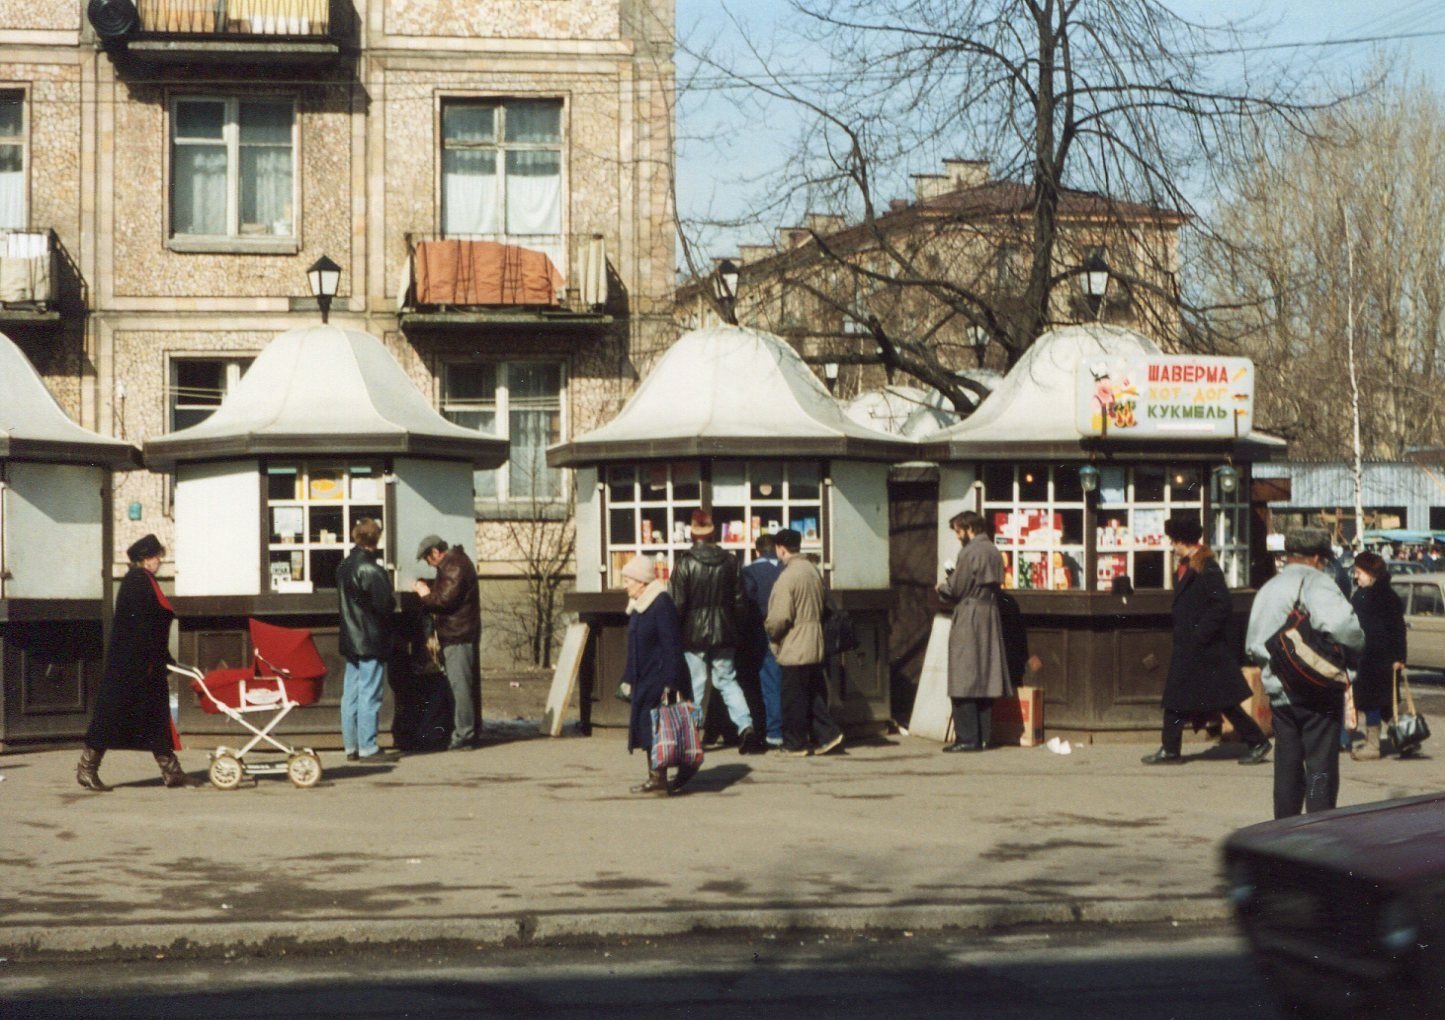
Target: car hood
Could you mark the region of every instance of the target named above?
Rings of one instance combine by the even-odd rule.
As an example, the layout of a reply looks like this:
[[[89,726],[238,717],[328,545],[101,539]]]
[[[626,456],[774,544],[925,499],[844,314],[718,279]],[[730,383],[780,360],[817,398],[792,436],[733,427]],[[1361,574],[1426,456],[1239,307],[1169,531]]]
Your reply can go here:
[[[1293,860],[1316,867],[1332,868],[1385,884],[1408,883],[1435,875],[1445,875],[1445,793],[1378,802],[1262,823],[1239,830],[1226,839],[1225,852],[1255,853]]]

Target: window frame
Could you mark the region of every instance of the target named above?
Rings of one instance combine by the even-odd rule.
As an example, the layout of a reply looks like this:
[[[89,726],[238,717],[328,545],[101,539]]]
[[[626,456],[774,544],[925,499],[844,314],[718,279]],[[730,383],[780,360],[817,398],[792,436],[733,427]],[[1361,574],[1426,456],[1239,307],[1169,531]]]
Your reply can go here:
[[[516,516],[518,512],[536,510],[536,515],[528,513],[523,516],[551,517],[550,508],[566,508],[571,491],[572,472],[561,468],[554,469],[543,465],[543,471],[557,471],[558,487],[556,497],[540,498],[530,495],[515,496],[511,491],[512,438],[511,433],[511,368],[516,365],[539,365],[555,368],[559,377],[555,399],[558,418],[558,442],[565,441],[569,433],[568,399],[569,367],[566,358],[522,357],[492,360],[463,360],[444,362],[439,379],[438,411],[450,420],[449,411],[491,411],[495,422],[492,434],[508,442],[508,459],[497,468],[474,472],[474,500],[478,510],[502,516]],[[459,369],[478,369],[491,366],[495,370],[494,395],[489,407],[484,400],[473,403],[450,398],[451,374]],[[476,480],[484,476],[494,477],[496,495],[480,496]]]
[[[292,254],[300,251],[302,245],[300,185],[302,175],[299,97],[293,93],[232,93],[175,91],[167,99],[167,151],[165,165],[166,220],[166,246],[172,251],[196,253],[253,252]],[[240,227],[241,182],[240,107],[247,102],[289,103],[291,110],[290,139],[291,165],[290,234],[242,234]],[[176,226],[176,158],[179,146],[190,144],[179,139],[178,108],[182,103],[207,103],[223,104],[222,141],[226,151],[227,174],[226,191],[226,234],[178,234]]]
[[[554,94],[544,95],[509,94],[452,94],[439,97],[436,115],[437,157],[436,202],[436,221],[440,237],[506,241],[556,237],[559,245],[568,234],[569,203],[568,166],[568,105],[565,98]],[[554,234],[530,234],[513,232],[507,222],[506,154],[510,151],[555,151],[558,156],[558,232]],[[493,151],[496,188],[494,199],[501,230],[481,234],[449,230],[445,197],[445,156],[448,149],[468,151]],[[510,142],[506,140],[506,110],[509,103],[555,103],[558,111],[558,138],[557,142]],[[493,139],[489,142],[449,142],[445,133],[445,114],[449,107],[494,106]]]
[[[27,231],[30,227],[31,203],[30,173],[31,165],[30,129],[31,125],[29,89],[21,84],[4,83],[0,90],[0,97],[13,96],[20,110],[20,124],[18,135],[0,137],[0,145],[18,147],[20,151],[21,200],[22,222],[13,226],[0,225],[0,231]]]
[[[223,365],[222,388],[218,391],[219,402],[209,410],[211,414],[216,410],[256,359],[257,355],[252,353],[220,353],[188,354],[171,352],[167,356],[167,381],[165,395],[167,431],[172,432],[183,426],[177,426],[176,415],[181,388],[177,378],[180,365],[202,362]],[[207,405],[199,405],[184,410],[202,410]],[[204,418],[190,424],[199,424],[211,415],[207,414]]]
[[[277,593],[336,591],[335,586],[324,587],[317,585],[315,554],[323,553],[340,565],[352,547],[350,533],[359,512],[381,520],[384,534],[388,534],[390,516],[387,483],[392,464],[383,457],[324,456],[274,457],[262,463],[262,525],[263,531],[262,590]],[[316,497],[314,475],[319,472],[339,472],[345,482],[341,496],[336,498]],[[277,510],[297,510],[301,527],[296,541],[277,540]],[[272,477],[292,472],[306,486],[296,485],[290,498],[275,495]],[[312,519],[315,508],[340,511],[340,530],[324,529]],[[374,492],[370,498],[354,495],[354,468],[367,468]],[[280,555],[290,556],[291,570],[290,585],[280,585],[273,564],[281,564]],[[301,577],[294,576],[297,555],[301,564]],[[322,530],[329,532],[329,536],[320,536]],[[363,511],[376,509],[375,515]]]

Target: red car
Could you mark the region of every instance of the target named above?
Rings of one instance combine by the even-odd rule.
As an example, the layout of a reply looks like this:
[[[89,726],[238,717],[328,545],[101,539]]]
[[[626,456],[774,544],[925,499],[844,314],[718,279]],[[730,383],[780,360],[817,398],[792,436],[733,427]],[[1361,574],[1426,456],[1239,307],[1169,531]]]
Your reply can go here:
[[[1351,1013],[1369,1020],[1386,1017],[1445,1018],[1445,793],[1379,802],[1263,823],[1235,831],[1222,848],[1230,898],[1260,967],[1287,1014],[1313,1017]]]

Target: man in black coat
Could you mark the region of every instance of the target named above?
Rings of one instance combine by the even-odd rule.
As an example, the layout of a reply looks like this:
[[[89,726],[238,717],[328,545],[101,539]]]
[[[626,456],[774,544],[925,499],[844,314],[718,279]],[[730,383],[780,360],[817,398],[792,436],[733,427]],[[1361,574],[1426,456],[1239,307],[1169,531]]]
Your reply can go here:
[[[1165,532],[1178,559],[1173,604],[1173,648],[1163,698],[1164,717],[1160,748],[1141,760],[1147,765],[1180,763],[1183,727],[1221,712],[1248,746],[1239,764],[1262,764],[1271,749],[1271,742],[1240,705],[1251,693],[1228,637],[1231,608],[1229,592],[1223,573],[1211,549],[1202,543],[1202,526],[1196,516],[1176,514],[1166,521]]]
[[[395,602],[391,579],[380,562],[378,546],[382,528],[377,520],[363,518],[351,529],[355,547],[338,568],[336,573],[340,615],[339,650],[346,663],[341,704],[342,739],[348,761],[389,762],[396,756],[380,749],[378,742],[378,718],[382,700],[385,663],[392,650],[391,617]]]

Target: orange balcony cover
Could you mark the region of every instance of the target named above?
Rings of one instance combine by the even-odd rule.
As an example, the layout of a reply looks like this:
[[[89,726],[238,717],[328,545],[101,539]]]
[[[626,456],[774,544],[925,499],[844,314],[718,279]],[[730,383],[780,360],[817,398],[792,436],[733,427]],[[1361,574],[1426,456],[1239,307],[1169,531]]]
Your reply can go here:
[[[546,253],[491,241],[465,240],[440,240],[418,242],[415,253],[416,302],[421,305],[557,305],[557,292],[564,280]]]

